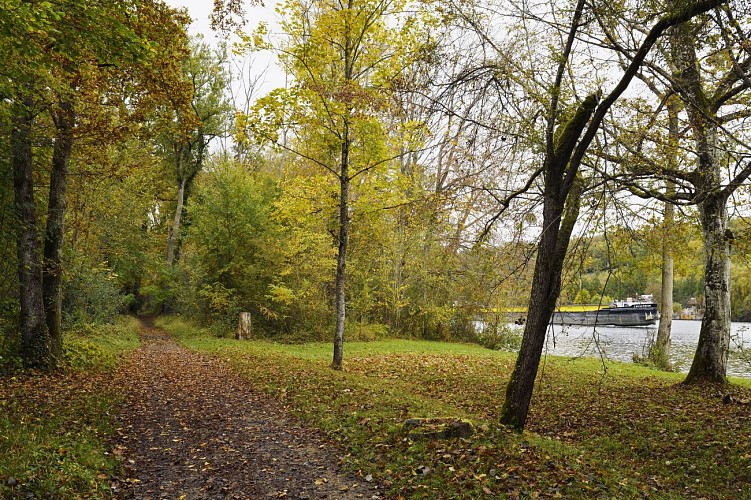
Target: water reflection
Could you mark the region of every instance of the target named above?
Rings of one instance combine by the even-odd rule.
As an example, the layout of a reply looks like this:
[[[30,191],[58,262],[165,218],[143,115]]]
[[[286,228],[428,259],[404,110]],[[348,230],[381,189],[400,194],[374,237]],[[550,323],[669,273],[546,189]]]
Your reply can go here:
[[[546,353],[554,355],[577,357],[583,356],[598,357],[602,355],[611,360],[631,362],[634,354],[643,355],[649,338],[656,336],[656,327],[634,327],[628,328],[599,326],[595,329],[590,327],[553,325],[548,330]],[[671,335],[671,361],[680,371],[688,372],[697,345],[701,322],[688,320],[674,320]],[[728,363],[728,375],[751,377],[751,323],[733,323],[731,327],[731,352]],[[741,348],[746,349],[745,353],[741,353]]]

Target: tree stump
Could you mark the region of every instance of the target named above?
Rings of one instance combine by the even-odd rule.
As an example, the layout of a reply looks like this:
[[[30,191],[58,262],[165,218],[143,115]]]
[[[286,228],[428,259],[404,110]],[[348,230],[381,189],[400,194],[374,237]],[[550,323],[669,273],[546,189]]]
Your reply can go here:
[[[245,340],[250,339],[251,335],[251,312],[241,312],[239,315],[239,319],[235,337],[238,340]]]

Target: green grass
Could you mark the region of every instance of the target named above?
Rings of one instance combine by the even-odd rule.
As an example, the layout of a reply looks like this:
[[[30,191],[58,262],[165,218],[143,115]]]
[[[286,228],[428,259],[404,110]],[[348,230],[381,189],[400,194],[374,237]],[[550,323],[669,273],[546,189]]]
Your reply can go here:
[[[111,369],[119,362],[122,354],[138,347],[140,343],[138,336],[139,321],[133,317],[120,317],[116,323],[108,325],[86,326],[66,333],[64,345],[64,363],[66,368],[73,369],[83,369],[92,368],[101,369]]]
[[[547,358],[541,368],[527,430],[521,437],[496,424],[515,356],[470,345],[396,340],[345,344],[345,368],[340,372],[330,370],[331,345],[323,344],[285,345],[262,341],[239,341],[212,338],[173,317],[160,323],[188,347],[214,354],[231,362],[252,384],[282,401],[289,410],[339,443],[347,455],[344,463],[356,473],[372,476],[387,487],[390,495],[411,498],[453,498],[561,496],[571,498],[751,498],[751,418],[751,392],[748,381],[725,388],[712,387],[688,388],[678,384],[684,375],[658,372],[635,364],[604,363],[591,359]],[[452,416],[471,420],[479,430],[472,438],[433,442],[410,440],[401,429],[406,417]],[[724,405],[717,392],[732,393],[737,403]],[[419,474],[420,466],[431,467],[429,474]]]
[[[0,498],[26,498],[32,494],[42,498],[109,498],[113,495],[109,490],[110,477],[118,466],[118,461],[109,452],[111,436],[114,432],[114,415],[110,412],[118,405],[119,395],[111,383],[111,371],[123,353],[138,346],[138,322],[133,318],[123,318],[115,324],[67,333],[65,340],[65,369],[49,374],[21,372],[3,378],[0,385]]]

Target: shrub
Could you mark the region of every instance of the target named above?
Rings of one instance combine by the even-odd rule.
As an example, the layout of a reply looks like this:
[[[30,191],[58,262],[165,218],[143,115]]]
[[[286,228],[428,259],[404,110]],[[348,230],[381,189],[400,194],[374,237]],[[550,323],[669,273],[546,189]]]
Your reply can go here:
[[[117,314],[125,312],[134,300],[134,296],[130,294],[121,294],[117,275],[110,269],[104,265],[92,265],[82,259],[71,264],[63,282],[63,321],[66,326],[79,325],[91,323],[112,323]]]
[[[476,342],[485,347],[493,350],[518,351],[521,346],[522,338],[522,334],[520,330],[516,330],[507,324],[503,323],[495,323],[493,324],[484,324],[482,330],[476,334]]]
[[[389,336],[389,329],[387,325],[376,323],[367,323],[355,322],[357,323],[347,324],[345,334],[345,340],[354,341],[373,341],[385,339]]]

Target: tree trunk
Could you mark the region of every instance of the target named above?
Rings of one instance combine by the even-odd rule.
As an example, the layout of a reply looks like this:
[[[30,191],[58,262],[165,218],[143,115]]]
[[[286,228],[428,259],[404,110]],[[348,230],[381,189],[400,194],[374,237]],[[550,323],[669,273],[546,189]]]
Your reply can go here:
[[[349,231],[349,207],[348,203],[350,182],[349,175],[349,128],[345,123],[341,153],[340,190],[339,217],[339,235],[337,259],[337,267],[335,288],[336,318],[333,359],[331,367],[336,370],[341,370],[343,359],[343,343],[346,313],[345,288],[345,277],[346,259]]]
[[[179,177],[178,181],[177,202],[172,229],[168,240],[167,259],[167,265],[172,266],[175,260],[175,253],[177,242],[179,238],[180,228],[181,224],[184,200],[186,181],[185,177]]]
[[[560,294],[562,270],[572,232],[579,214],[583,185],[578,173],[579,163],[571,164],[572,153],[597,105],[599,98],[597,94],[592,94],[581,103],[573,117],[559,126],[554,134],[552,120],[546,133],[548,150],[545,157],[543,199],[543,229],[537,251],[532,287],[521,348],[506,393],[506,397],[501,414],[501,423],[521,431],[525,425],[547,330]],[[584,4],[580,1],[578,9],[579,15]],[[578,25],[578,18],[574,18],[574,26]]]
[[[74,113],[72,102],[61,102],[59,110],[54,114],[57,131],[53,152],[44,247],[44,258],[42,272],[44,305],[46,321],[50,342],[50,365],[57,365],[62,358],[62,341],[61,318],[62,296],[61,285],[63,269],[62,264],[62,250],[64,239],[64,222],[66,209],[68,168],[72,150],[73,140]]]
[[[670,353],[673,304],[674,263],[671,238],[674,222],[674,205],[666,201],[664,205],[664,212],[662,232],[662,270],[660,308],[661,314],[656,339],[649,356],[653,363],[660,369],[669,370],[671,366],[669,357]],[[675,97],[670,97],[667,105],[668,113],[668,133],[669,137],[668,156],[667,160],[671,168],[677,170],[679,130],[678,114],[680,110],[679,105]],[[675,184],[671,181],[667,181],[666,188],[666,196],[671,198],[675,193]]]
[[[717,105],[709,100],[703,86],[695,43],[698,27],[682,25],[676,28],[670,39],[672,60],[677,70],[677,88],[685,104],[690,126],[695,140],[698,165],[695,185],[704,241],[705,265],[704,273],[705,285],[704,291],[705,309],[699,340],[691,368],[684,382],[688,384],[704,382],[727,383],[726,372],[730,332],[730,237],[727,226],[727,199],[730,194],[724,191],[722,175],[723,153],[718,142]]]
[[[15,111],[11,136],[11,144],[14,187],[14,205],[19,224],[17,238],[20,314],[21,356],[26,367],[48,368],[50,361],[50,350],[48,330],[45,322],[42,283],[42,274],[40,258],[40,245],[36,224],[36,214],[34,198],[32,150],[32,128],[33,118],[31,110],[33,103],[30,98],[25,98]]]
[[[252,330],[252,317],[250,312],[241,312],[239,315],[238,324],[235,337],[238,340],[246,340],[251,338]]]
[[[339,228],[337,262],[335,289],[336,315],[333,356],[331,367],[336,370],[341,370],[343,361],[343,346],[346,312],[345,282],[346,278],[346,260],[349,232],[349,189],[350,185],[349,168],[349,158],[351,142],[350,118],[353,112],[352,107],[346,106],[342,118],[341,151],[339,175],[340,192],[339,207]],[[346,33],[342,61],[344,63],[343,74],[346,86],[353,81],[353,64],[355,56],[349,32]],[[348,9],[352,9],[352,0],[348,0]]]
[[[730,243],[731,237],[727,227],[727,216],[726,201],[724,197],[711,197],[699,205],[704,239],[705,264],[704,279],[705,310],[696,352],[689,372],[684,382],[688,384],[705,382],[726,383],[726,371],[730,340]]]
[[[674,206],[670,203],[665,201],[665,219],[663,223],[662,262],[662,273],[660,306],[661,314],[656,339],[650,356],[654,364],[662,369],[670,369],[669,357],[671,341],[670,337],[671,333],[673,308],[673,275],[674,261],[670,244],[669,232],[673,219]]]
[[[183,163],[187,162],[190,167],[184,174],[184,178],[182,198],[181,219],[177,236],[174,246],[173,259],[173,263],[179,262],[181,256],[181,252],[183,240],[178,233],[187,229],[190,223],[190,219],[186,217],[188,210],[188,205],[191,194],[194,179],[201,172],[203,165],[206,149],[210,140],[206,138],[201,127],[199,128],[197,137],[187,149]],[[191,158],[190,154],[194,146],[196,150],[195,159]]]
[[[532,288],[521,348],[510,380],[506,390],[506,396],[500,419],[502,424],[520,430],[525,426],[546,334],[561,288],[561,276],[571,234],[578,216],[580,205],[581,188],[578,182],[572,187],[564,213],[564,206],[557,200],[560,196],[560,186],[549,186],[546,180],[543,216],[543,230],[537,252]]]

